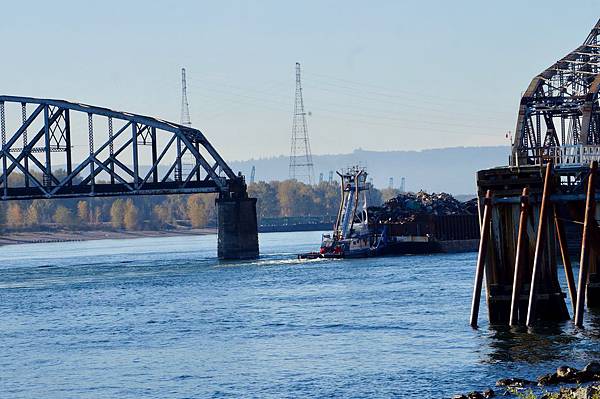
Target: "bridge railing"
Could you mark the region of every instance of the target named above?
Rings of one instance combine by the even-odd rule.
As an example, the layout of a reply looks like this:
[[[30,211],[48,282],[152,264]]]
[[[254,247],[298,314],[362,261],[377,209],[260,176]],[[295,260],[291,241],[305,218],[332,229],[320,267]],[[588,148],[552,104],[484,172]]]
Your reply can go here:
[[[539,147],[531,148],[528,154],[529,164],[540,165],[547,163],[548,161],[552,161],[554,165],[561,167],[575,167],[583,165],[588,165],[593,161],[600,161],[600,145],[581,145],[570,145],[546,147]]]

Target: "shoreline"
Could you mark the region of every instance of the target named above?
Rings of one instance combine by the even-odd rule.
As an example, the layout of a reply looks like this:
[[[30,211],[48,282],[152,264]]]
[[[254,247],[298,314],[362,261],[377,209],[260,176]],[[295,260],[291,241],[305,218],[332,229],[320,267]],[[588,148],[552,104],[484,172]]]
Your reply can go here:
[[[594,399],[600,397],[600,362],[592,361],[580,370],[567,365],[562,365],[553,372],[539,376],[535,381],[522,378],[502,378],[496,382],[496,387],[500,387],[505,392],[496,392],[490,388],[482,392],[474,391],[464,394],[455,394],[451,399],[486,399],[500,396],[523,399]]]
[[[119,230],[112,231],[94,230],[58,230],[54,231],[20,232],[0,233],[0,246],[26,244],[64,242],[86,241],[99,240],[144,238],[159,237],[194,236],[217,234],[217,228],[204,228],[202,229],[190,229],[156,230],[131,231]]]

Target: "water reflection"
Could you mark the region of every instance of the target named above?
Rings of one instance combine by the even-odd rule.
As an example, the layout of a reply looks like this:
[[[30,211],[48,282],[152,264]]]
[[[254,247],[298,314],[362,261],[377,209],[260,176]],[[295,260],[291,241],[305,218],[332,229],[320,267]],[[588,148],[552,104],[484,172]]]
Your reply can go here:
[[[586,319],[584,324],[584,328],[580,330],[580,333],[590,339],[600,340],[600,309],[596,308],[586,308]]]
[[[534,328],[528,329],[524,327],[493,326],[489,327],[489,352],[484,362],[492,363],[505,362],[522,362],[533,364],[556,361],[566,358],[581,339],[577,334],[573,334],[573,326],[569,321],[560,323],[549,323],[539,324]]]

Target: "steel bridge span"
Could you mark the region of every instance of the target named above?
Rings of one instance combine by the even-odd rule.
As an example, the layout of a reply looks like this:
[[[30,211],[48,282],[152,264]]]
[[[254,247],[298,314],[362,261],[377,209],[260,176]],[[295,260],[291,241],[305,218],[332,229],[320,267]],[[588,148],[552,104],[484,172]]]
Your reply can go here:
[[[245,178],[240,174],[235,174],[200,130],[151,117],[62,100],[7,96],[0,96],[1,171],[0,178],[0,201],[86,197],[200,193],[218,193],[217,205],[219,234],[218,253],[221,259],[254,257],[258,255],[258,243],[256,223],[256,200],[247,197]]]
[[[600,158],[600,19],[580,45],[534,77],[521,98],[509,166],[478,171],[478,194],[481,206],[481,240],[477,265],[470,325],[476,326],[481,287],[484,277],[486,282],[486,299],[490,323],[533,326],[537,321],[563,321],[571,318],[557,269],[562,264],[576,326],[582,327],[585,307],[600,308],[600,228],[599,223],[600,181],[598,169]],[[577,282],[572,263],[579,261]]]

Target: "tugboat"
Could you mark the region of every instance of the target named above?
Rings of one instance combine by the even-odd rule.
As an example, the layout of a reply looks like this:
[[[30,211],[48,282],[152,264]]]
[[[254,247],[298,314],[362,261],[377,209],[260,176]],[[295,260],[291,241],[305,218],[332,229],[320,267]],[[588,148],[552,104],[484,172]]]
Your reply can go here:
[[[386,255],[421,254],[477,251],[479,239],[479,227],[477,211],[467,211],[464,205],[447,194],[431,195],[421,192],[416,194],[405,193],[385,203],[383,207],[373,207],[369,209],[367,204],[368,192],[372,187],[367,181],[367,173],[364,168],[356,166],[337,173],[341,180],[341,201],[333,232],[322,236],[320,251],[298,254],[298,259],[335,258],[356,258]],[[435,210],[435,201],[455,207],[449,210]],[[393,206],[401,207],[407,214],[402,216],[394,215]],[[383,210],[383,216],[378,210]]]
[[[341,177],[341,197],[340,206],[332,234],[323,234],[320,251],[297,255],[299,259],[332,258],[349,258],[376,256],[385,245],[386,235],[386,229],[379,235],[371,233],[369,226],[367,207],[367,193],[371,186],[367,181],[367,173],[364,168],[356,166],[341,172],[335,172]]]

